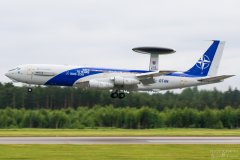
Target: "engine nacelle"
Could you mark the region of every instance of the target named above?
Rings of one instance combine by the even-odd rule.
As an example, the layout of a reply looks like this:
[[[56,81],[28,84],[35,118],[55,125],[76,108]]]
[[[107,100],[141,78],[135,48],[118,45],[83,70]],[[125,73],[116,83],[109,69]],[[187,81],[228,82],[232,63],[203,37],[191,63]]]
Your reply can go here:
[[[130,78],[118,77],[114,77],[113,80],[115,85],[134,85],[139,84],[139,81],[136,79]]]
[[[107,82],[103,82],[97,81],[91,80],[93,81],[89,81],[89,88],[93,88],[106,89],[110,89],[114,87],[114,84]]]

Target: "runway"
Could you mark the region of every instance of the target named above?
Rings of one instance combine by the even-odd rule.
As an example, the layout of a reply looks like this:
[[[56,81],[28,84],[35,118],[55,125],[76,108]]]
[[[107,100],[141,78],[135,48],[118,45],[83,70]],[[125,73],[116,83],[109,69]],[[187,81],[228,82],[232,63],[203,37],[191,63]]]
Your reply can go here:
[[[240,137],[0,137],[0,144],[240,144]]]

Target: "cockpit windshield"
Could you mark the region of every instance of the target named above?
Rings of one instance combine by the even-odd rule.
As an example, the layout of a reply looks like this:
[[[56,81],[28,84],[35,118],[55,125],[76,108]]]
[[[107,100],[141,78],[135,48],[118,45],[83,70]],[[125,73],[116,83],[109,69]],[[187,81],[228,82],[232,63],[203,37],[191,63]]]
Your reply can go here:
[[[20,69],[19,67],[18,67],[10,70],[9,71],[21,70]]]

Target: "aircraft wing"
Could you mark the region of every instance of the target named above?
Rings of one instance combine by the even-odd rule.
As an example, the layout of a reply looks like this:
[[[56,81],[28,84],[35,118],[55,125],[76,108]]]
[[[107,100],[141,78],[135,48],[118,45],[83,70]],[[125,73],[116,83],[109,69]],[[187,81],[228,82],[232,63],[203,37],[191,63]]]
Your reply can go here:
[[[163,75],[166,75],[177,71],[173,71],[163,70],[164,71],[150,72],[146,73],[138,74],[136,76],[139,80],[141,82],[145,85],[146,85],[150,84],[155,83],[154,78],[155,77]]]
[[[211,83],[220,82],[224,80],[225,79],[235,76],[236,75],[220,75],[222,76],[218,76],[207,78],[199,79],[198,81],[202,82]]]
[[[75,86],[82,88],[101,88],[110,89],[115,87],[116,86],[120,86],[124,85],[129,88],[134,87],[139,83],[139,81],[144,85],[155,83],[154,78],[155,77],[163,75],[166,75],[177,71],[171,71],[165,70],[163,71],[150,72],[146,73],[136,74],[136,78],[118,77],[111,78],[106,81],[106,77],[105,79],[103,79],[85,80],[76,82]]]

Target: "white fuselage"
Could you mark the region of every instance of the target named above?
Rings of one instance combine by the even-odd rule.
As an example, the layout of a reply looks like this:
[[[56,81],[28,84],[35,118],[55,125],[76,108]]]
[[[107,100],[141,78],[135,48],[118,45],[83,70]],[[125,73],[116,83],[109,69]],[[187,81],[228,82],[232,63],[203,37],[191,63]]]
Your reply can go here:
[[[29,64],[27,65],[22,65],[10,70],[6,74],[6,76],[15,81],[24,83],[28,84],[43,85],[70,86],[81,87],[76,84],[86,81],[92,81],[92,80],[100,82],[112,83],[113,77],[117,77],[130,78],[137,81],[136,74],[141,73],[146,73],[150,71],[136,70],[109,69],[103,68],[99,68],[85,67],[66,65],[58,65],[36,64]],[[201,77],[195,77],[186,75],[181,72],[177,72],[167,75],[154,77],[154,83],[146,85],[139,83],[133,87],[134,86],[128,85],[124,86],[120,89],[129,90],[141,90],[145,91],[162,90],[181,88],[206,84],[208,84],[198,81]],[[107,87],[101,89],[114,89],[115,87],[111,88]]]
[[[125,91],[156,91],[188,87],[221,82],[225,79],[235,75],[223,75],[217,76],[217,72],[222,54],[225,42],[217,40],[213,40],[213,42],[207,50],[191,68],[184,72],[180,72],[165,70],[158,70],[158,54],[162,54],[163,49],[165,51],[176,52],[173,50],[164,48],[148,47],[143,47],[135,48],[134,50],[141,53],[147,53],[151,55],[150,58],[149,70],[135,70],[117,69],[101,68],[87,67],[64,65],[31,64],[19,66],[13,69],[8,71],[5,75],[14,81],[30,84],[40,85],[71,86],[82,88],[103,89],[111,90],[110,96],[113,98],[119,98],[121,99],[125,97]],[[32,88],[28,88],[28,92],[32,92]]]

